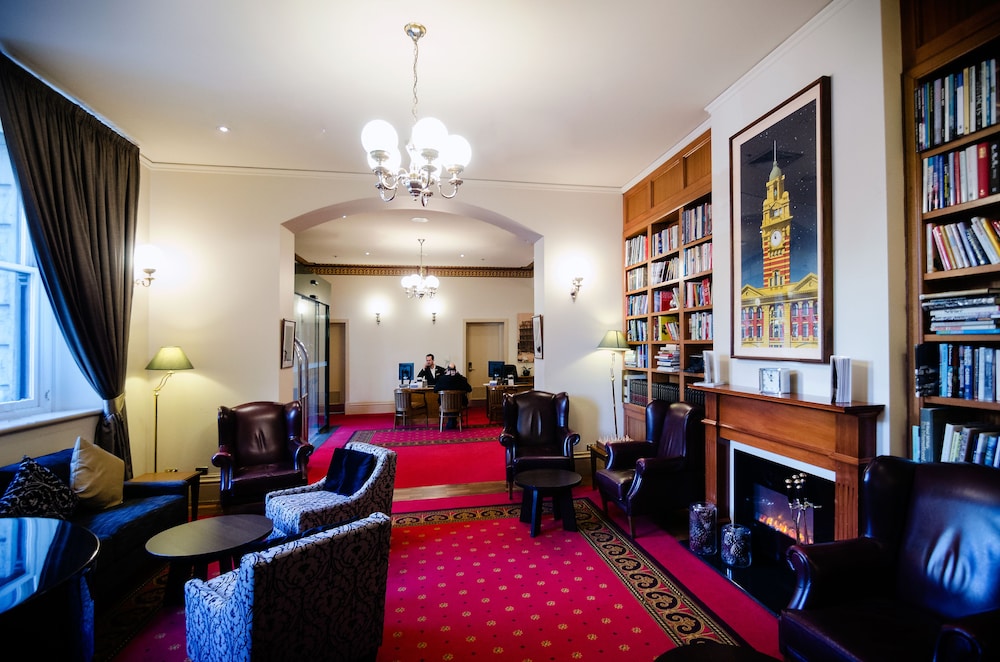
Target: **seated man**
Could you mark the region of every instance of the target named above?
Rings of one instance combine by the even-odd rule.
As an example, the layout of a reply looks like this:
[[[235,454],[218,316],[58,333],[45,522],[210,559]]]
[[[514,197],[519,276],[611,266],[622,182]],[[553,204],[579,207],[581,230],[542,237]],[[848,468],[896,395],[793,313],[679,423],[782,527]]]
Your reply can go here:
[[[454,362],[449,362],[442,376],[438,377],[434,386],[435,392],[446,391],[463,391],[463,407],[468,405],[468,394],[472,389],[466,377],[458,372]],[[449,419],[447,425],[447,429],[452,429],[458,426],[455,419]]]
[[[417,379],[426,379],[427,385],[433,387],[435,386],[437,380],[445,373],[442,367],[435,364],[435,358],[433,354],[427,354],[425,358],[425,367],[420,370],[417,375]]]

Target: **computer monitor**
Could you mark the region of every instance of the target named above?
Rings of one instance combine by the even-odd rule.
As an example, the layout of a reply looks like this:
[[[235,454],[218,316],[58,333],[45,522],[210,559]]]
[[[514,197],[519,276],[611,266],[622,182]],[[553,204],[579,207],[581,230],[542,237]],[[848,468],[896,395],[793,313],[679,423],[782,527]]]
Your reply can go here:
[[[488,361],[488,375],[490,379],[499,379],[503,375],[504,363],[503,361]]]
[[[504,364],[502,372],[502,379],[512,378],[516,379],[517,375],[517,369],[515,365],[511,364]]]
[[[411,363],[398,363],[398,378],[401,383],[409,383],[414,377],[414,363],[410,362]]]

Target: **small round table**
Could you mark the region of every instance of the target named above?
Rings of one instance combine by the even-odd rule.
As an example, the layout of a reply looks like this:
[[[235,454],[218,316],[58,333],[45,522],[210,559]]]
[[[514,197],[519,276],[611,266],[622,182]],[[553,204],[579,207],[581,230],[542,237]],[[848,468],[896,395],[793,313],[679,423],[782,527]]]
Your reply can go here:
[[[514,482],[523,489],[522,503],[520,521],[530,523],[530,535],[535,538],[540,530],[541,511],[544,497],[551,496],[553,500],[553,513],[556,520],[562,519],[564,531],[578,531],[572,501],[572,487],[581,484],[582,476],[576,472],[560,469],[535,469],[517,473],[514,477]]]
[[[165,598],[172,603],[183,602],[183,584],[193,575],[201,579],[207,579],[207,563],[218,560],[220,573],[232,570],[234,557],[243,546],[267,537],[273,529],[273,522],[263,515],[240,514],[236,515],[224,515],[197,520],[178,525],[157,534],[147,541],[146,548],[150,554],[170,560],[170,567]]]

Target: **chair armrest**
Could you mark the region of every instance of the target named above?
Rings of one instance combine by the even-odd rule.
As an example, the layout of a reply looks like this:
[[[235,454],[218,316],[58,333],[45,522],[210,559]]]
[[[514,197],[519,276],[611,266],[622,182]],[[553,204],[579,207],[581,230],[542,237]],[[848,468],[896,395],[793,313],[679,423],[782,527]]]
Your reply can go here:
[[[309,457],[314,450],[313,446],[297,437],[289,438],[289,451],[293,457],[295,467],[301,469],[307,466]]]
[[[182,480],[175,481],[137,482],[125,481],[123,485],[123,497],[132,499],[137,498],[166,495],[181,495],[187,498],[189,488],[188,483]]]
[[[512,433],[506,432],[501,432],[499,438],[500,444],[506,448],[512,448],[515,444],[515,437]]]
[[[563,454],[568,457],[573,456],[573,447],[578,444],[581,438],[581,435],[567,428],[564,430],[565,436],[563,442]]]
[[[221,449],[213,455],[211,459],[213,465],[220,468],[227,468],[231,467],[233,462],[231,454],[226,450]]]
[[[1000,659],[1000,610],[990,610],[945,623],[942,625],[935,648],[934,661],[939,662]]]
[[[275,497],[287,495],[314,492],[324,489],[326,477],[311,484],[276,490],[269,492],[265,495],[265,504],[270,500]]]
[[[686,458],[680,457],[665,458],[657,457],[647,457],[636,460],[635,467],[637,478],[645,477],[650,478],[657,478],[678,472],[685,466]]]
[[[793,544],[786,552],[786,558],[795,575],[795,588],[787,608],[792,609],[814,608],[820,606],[854,601],[861,597],[888,592],[887,583],[894,575],[889,570],[889,563],[884,546],[871,538],[862,537],[852,539],[808,545]]]
[[[605,444],[608,454],[606,469],[618,471],[633,469],[640,458],[651,457],[655,454],[656,450],[653,444],[643,441],[636,441],[610,441]]]

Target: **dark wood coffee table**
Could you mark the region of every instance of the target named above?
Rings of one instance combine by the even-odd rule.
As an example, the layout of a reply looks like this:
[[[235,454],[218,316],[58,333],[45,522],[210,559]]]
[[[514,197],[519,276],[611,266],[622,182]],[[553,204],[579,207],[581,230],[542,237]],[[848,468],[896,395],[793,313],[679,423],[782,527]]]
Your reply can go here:
[[[551,496],[553,500],[553,513],[556,520],[562,519],[564,531],[578,531],[572,501],[572,487],[581,484],[582,476],[576,472],[559,469],[535,469],[517,473],[514,477],[514,482],[523,489],[522,503],[520,521],[530,523],[530,537],[536,537],[540,530],[541,511],[544,497]]]
[[[266,538],[274,528],[270,518],[260,515],[241,514],[212,517],[189,522],[168,529],[147,540],[146,549],[150,554],[169,560],[170,564],[166,595],[166,600],[174,604],[183,602],[183,584],[193,576],[203,579],[207,579],[207,564],[212,561],[218,561],[220,573],[233,569],[234,558],[245,545]]]

